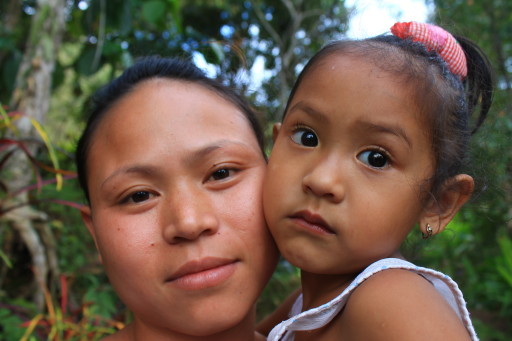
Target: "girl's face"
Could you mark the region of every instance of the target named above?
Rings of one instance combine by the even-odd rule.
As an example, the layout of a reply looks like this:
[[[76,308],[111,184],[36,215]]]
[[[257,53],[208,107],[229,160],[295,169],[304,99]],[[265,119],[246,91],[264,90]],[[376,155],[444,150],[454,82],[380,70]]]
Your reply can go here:
[[[264,210],[268,225],[283,256],[304,271],[319,274],[351,274],[362,269],[375,260],[396,255],[400,245],[410,230],[419,219],[423,211],[419,188],[433,172],[431,151],[425,126],[418,118],[419,114],[409,90],[400,80],[361,59],[331,55],[326,57],[305,76],[290,104],[282,125],[274,131],[275,142],[270,159],[264,189]]]
[[[273,272],[277,259],[277,252],[263,220],[261,190],[266,164],[248,121],[236,107],[215,93],[197,84],[163,79],[143,82],[111,108],[95,133],[89,154],[87,167],[91,207],[84,210],[83,217],[94,238],[107,274],[116,291],[135,316],[136,326],[145,333],[211,335],[239,325],[252,326],[252,307]]]

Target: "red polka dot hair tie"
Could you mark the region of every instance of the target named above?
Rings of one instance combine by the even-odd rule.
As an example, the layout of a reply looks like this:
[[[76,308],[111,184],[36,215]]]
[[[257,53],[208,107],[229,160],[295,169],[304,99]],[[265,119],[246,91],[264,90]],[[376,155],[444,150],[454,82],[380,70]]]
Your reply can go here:
[[[453,74],[457,75],[462,79],[466,78],[467,72],[466,58],[463,50],[454,37],[447,31],[437,26],[425,23],[411,22],[404,23],[395,23],[391,29],[392,34],[402,39],[408,39],[422,44],[430,51],[434,51],[438,53],[448,65],[449,69]]]

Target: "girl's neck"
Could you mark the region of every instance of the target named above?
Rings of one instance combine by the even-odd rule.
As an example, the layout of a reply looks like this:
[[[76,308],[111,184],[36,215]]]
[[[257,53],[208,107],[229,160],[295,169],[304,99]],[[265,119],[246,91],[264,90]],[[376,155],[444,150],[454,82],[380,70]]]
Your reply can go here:
[[[328,302],[340,294],[352,281],[359,273],[344,275],[339,274],[331,275],[327,275],[310,273],[303,270],[301,273],[301,281],[303,300],[303,311],[317,307]]]
[[[327,275],[323,274],[318,274],[307,272],[303,270],[301,272],[301,282],[303,298],[303,311],[317,307],[328,302],[343,292],[350,284],[370,263],[357,272],[345,274],[331,274]],[[405,259],[398,250],[391,255],[389,257]]]

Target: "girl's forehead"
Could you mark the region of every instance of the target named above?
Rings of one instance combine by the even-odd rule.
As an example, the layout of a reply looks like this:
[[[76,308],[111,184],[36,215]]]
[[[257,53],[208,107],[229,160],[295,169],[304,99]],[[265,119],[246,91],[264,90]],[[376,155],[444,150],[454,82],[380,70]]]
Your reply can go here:
[[[315,62],[303,76],[296,90],[311,82],[316,82],[326,88],[340,86],[356,87],[360,86],[366,98],[373,95],[371,91],[379,87],[374,85],[378,83],[380,87],[398,90],[403,93],[407,104],[418,107],[427,91],[423,92],[423,89],[428,90],[428,85],[424,77],[420,75],[415,75],[413,71],[407,70],[412,66],[404,67],[405,60],[402,54],[393,49],[385,49],[386,53],[373,56],[364,55],[364,50],[351,51],[347,54],[342,51],[333,51],[323,56]],[[379,57],[382,57],[387,60],[380,60]]]
[[[373,64],[366,59],[358,59],[352,56],[340,56],[336,54],[325,58],[306,74],[293,97],[285,117],[301,112],[306,113],[320,113],[324,116],[326,121],[337,122],[336,124],[347,125],[351,122],[356,122],[369,120],[374,124],[381,120],[394,121],[400,126],[406,121],[411,123],[410,127],[416,128],[420,126],[425,127],[422,113],[416,102],[416,89],[403,79]]]

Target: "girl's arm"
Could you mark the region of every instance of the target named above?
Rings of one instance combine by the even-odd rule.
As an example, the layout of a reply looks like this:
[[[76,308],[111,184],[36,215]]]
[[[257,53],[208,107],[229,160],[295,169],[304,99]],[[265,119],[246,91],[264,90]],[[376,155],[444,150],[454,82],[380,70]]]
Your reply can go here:
[[[470,340],[470,335],[456,313],[436,290],[432,284],[417,274],[405,270],[395,269],[390,269],[374,275],[358,287],[349,299],[340,319],[334,320],[338,325],[333,327],[338,330],[341,339],[370,341],[375,340],[449,340],[453,341],[464,340]]]

